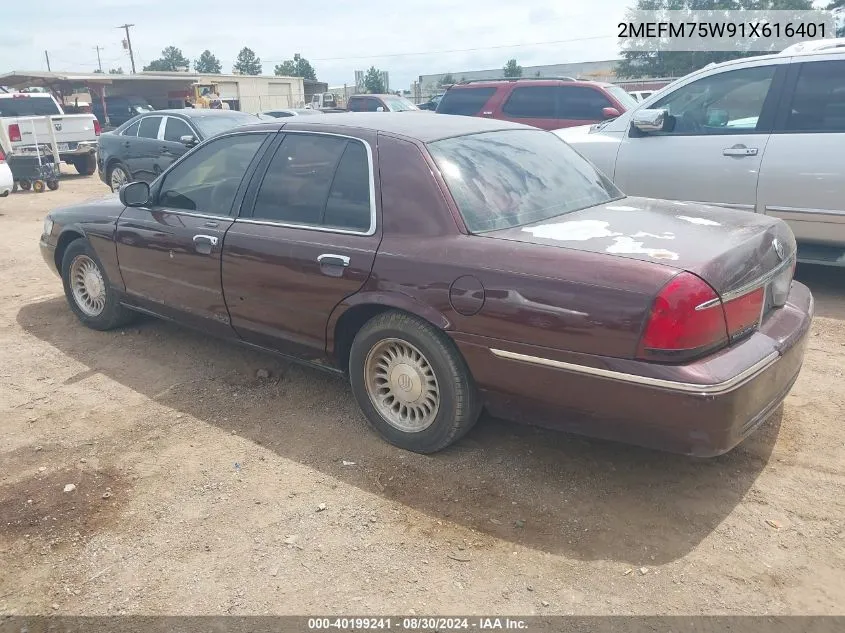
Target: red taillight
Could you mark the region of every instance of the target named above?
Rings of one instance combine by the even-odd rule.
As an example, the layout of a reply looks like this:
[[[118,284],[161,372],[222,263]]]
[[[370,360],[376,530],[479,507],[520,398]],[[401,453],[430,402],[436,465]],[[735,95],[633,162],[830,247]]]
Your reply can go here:
[[[765,299],[765,290],[763,286],[744,295],[723,303],[723,307],[729,336],[732,339],[738,338],[752,329],[759,323]]]
[[[21,142],[22,138],[19,125],[17,124],[11,124],[8,128],[8,134],[11,142]]]
[[[101,135],[101,126],[100,122],[96,119],[94,121],[94,130],[95,136],[97,136]]]
[[[1,147],[0,150],[0,163],[4,163],[6,157],[4,152]]]
[[[690,273],[682,272],[665,285],[653,302],[650,315],[639,344],[638,357],[645,360],[679,361],[688,359],[727,344],[728,340],[725,316],[720,299],[715,291],[700,278]]]

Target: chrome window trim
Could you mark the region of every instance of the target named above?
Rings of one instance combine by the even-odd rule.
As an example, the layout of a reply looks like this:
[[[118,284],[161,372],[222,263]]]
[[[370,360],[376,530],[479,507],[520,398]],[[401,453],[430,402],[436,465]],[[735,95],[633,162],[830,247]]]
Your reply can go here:
[[[702,311],[718,305],[729,302],[755,290],[767,284],[784,271],[788,267],[792,265],[795,258],[794,252],[777,266],[760,277],[737,288],[723,294],[718,298],[707,301],[695,307],[695,311]]]
[[[489,349],[497,357],[578,373],[649,387],[653,387],[694,394],[717,394],[726,392],[742,384],[773,363],[781,356],[775,351],[734,377],[718,383],[698,384],[648,377],[581,365],[545,358],[527,355],[494,348]]]
[[[367,231],[360,231],[307,224],[299,224],[282,222],[270,220],[256,219],[251,215],[247,217],[237,217],[235,221],[250,224],[273,226],[322,232],[352,235],[371,236],[375,234],[377,229],[377,213],[375,189],[374,164],[372,149],[368,141],[355,136],[335,133],[305,130],[289,130],[282,128],[278,132],[285,135],[294,134],[329,136],[344,139],[348,141],[356,141],[364,145],[367,155],[369,174],[370,225]],[[260,185],[256,193],[256,202],[261,189]],[[272,157],[265,173],[269,171],[272,161]],[[254,214],[255,201],[253,201],[253,207],[250,211]],[[282,148],[281,143],[276,151]]]

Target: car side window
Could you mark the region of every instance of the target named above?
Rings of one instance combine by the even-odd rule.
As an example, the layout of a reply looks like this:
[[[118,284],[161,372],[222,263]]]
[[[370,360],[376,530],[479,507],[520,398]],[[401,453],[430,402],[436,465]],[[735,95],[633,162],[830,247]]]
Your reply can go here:
[[[802,132],[845,132],[845,61],[832,60],[828,61],[806,62],[801,65],[785,128],[789,131]]]
[[[372,112],[376,112],[379,107],[383,107],[385,110],[389,109],[385,107],[380,100],[373,98],[365,98],[365,111]]]
[[[513,118],[556,118],[556,104],[557,86],[526,86],[514,88],[502,109],[503,113]]]
[[[348,103],[348,110],[353,111],[364,111],[365,107],[365,99],[350,99]]]
[[[190,154],[166,173],[158,194],[158,206],[207,214],[225,216],[230,215],[232,204],[238,189],[251,162],[266,137],[264,133],[228,135],[211,141]]]
[[[272,159],[257,194],[253,214],[254,219],[317,227],[326,227],[365,231],[370,225],[370,176],[366,150],[361,142],[340,137],[304,134],[288,134]]]
[[[726,134],[755,131],[776,70],[775,64],[740,69],[707,76],[677,89],[650,106],[655,109],[666,109],[674,119],[674,127],[669,134],[680,135]]]
[[[142,138],[153,139],[157,139],[162,117],[158,116],[149,116],[151,117],[146,117],[141,120],[138,132],[138,136]]]
[[[565,119],[588,120],[599,120],[604,119],[603,108],[614,106],[606,96],[596,89],[585,86],[558,86],[558,117]]]
[[[443,96],[437,106],[437,112],[440,113],[471,116],[478,114],[496,91],[496,87],[476,87],[474,88],[458,88],[448,90]]]
[[[178,118],[172,116],[167,118],[165,126],[165,131],[164,140],[172,142],[181,142],[181,136],[197,136],[186,122]]]
[[[134,137],[138,135],[139,126],[141,122],[137,121],[125,129],[122,133],[123,136],[130,136]]]

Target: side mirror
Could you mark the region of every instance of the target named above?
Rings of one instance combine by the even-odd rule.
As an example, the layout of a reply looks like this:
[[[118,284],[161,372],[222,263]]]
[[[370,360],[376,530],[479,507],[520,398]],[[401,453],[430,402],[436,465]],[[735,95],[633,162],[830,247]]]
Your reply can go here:
[[[131,207],[140,207],[148,205],[150,200],[150,186],[145,182],[133,182],[127,184],[120,188],[119,193],[119,199],[124,206]]]
[[[612,107],[604,107],[602,110],[602,117],[605,119],[609,119],[616,118],[620,116],[620,112],[616,108]]]
[[[192,147],[198,144],[197,138],[192,135],[185,135],[180,137],[180,142],[184,144],[184,145],[188,147]]]
[[[669,118],[668,111],[664,109],[640,109],[635,112],[632,118],[632,125],[639,131],[645,133],[665,131]]]
[[[384,107],[380,106],[379,105],[376,109],[376,112],[385,112]]]

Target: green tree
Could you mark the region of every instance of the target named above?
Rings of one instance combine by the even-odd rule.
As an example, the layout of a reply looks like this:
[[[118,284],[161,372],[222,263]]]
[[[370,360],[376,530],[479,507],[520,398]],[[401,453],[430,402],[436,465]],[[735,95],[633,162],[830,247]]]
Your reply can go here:
[[[109,70],[109,74],[124,74],[124,71],[121,66],[116,68],[113,68]]]
[[[180,49],[174,46],[169,46],[162,50],[160,58],[153,61],[142,69],[145,71],[154,71],[161,72],[165,71],[174,72],[181,67],[190,68],[190,61],[185,57]]]
[[[194,68],[196,72],[208,74],[219,74],[222,70],[222,66],[218,58],[210,52],[210,50],[206,49],[200,54],[199,58],[194,61]]]
[[[734,59],[763,54],[759,51],[747,51],[742,48],[747,41],[737,38],[737,50],[729,51],[658,51],[638,50],[644,43],[632,42],[622,53],[623,59],[617,64],[615,72],[618,77],[635,78],[681,77],[711,63],[718,63]],[[639,0],[628,11],[693,11],[728,10],[812,10],[812,0]],[[845,2],[845,0],[832,0],[836,2]]]
[[[450,73],[446,73],[448,74],[443,75],[438,82],[438,86],[442,87],[446,85],[450,85],[455,83],[454,76]]]
[[[262,66],[261,61],[250,48],[244,47],[239,53],[233,68],[234,72],[246,75],[259,75],[262,71]]]
[[[504,73],[504,77],[511,78],[517,78],[522,76],[523,71],[522,67],[518,64],[516,58],[511,58],[513,59],[508,60],[503,69]]]
[[[316,72],[308,60],[296,54],[292,60],[286,60],[280,64],[276,65],[274,69],[274,75],[285,76],[301,77],[305,79],[316,80]]]
[[[367,71],[364,78],[364,86],[368,93],[375,94],[385,93],[385,87],[382,72],[373,66],[371,66]]]

